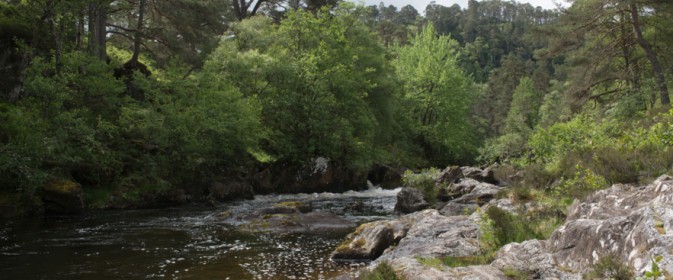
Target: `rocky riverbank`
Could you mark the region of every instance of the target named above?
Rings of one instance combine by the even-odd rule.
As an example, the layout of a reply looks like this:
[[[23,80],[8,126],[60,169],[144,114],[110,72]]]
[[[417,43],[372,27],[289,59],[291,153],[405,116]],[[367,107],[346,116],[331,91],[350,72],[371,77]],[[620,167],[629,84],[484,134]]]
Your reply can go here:
[[[597,192],[581,200],[576,200],[568,210],[565,223],[554,231],[547,240],[532,240],[504,245],[485,264],[451,267],[440,261],[428,261],[446,258],[468,259],[476,257],[483,253],[484,211],[490,207],[497,207],[512,213],[534,210],[505,199],[494,199],[494,195],[502,186],[488,177],[488,171],[453,167],[442,171],[435,181],[442,184],[449,198],[447,202],[438,202],[435,209],[425,209],[401,216],[394,220],[373,222],[361,225],[331,254],[334,261],[372,261],[367,269],[371,269],[386,261],[403,279],[545,279],[599,279],[615,277],[618,272],[635,277],[658,271],[662,276],[673,269],[673,177],[663,175],[648,185],[640,186],[619,184]],[[414,209],[406,206],[429,205],[418,192],[402,190],[398,195],[400,206],[395,209]],[[341,279],[353,279],[354,275],[344,275]]]

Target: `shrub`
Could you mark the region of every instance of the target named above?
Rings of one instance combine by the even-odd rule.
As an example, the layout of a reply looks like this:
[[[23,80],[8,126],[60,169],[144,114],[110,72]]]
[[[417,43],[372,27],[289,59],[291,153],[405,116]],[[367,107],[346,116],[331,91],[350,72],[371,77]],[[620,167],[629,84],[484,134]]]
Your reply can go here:
[[[425,199],[433,208],[437,201],[438,193],[441,187],[436,185],[435,182],[440,170],[433,168],[425,169],[418,173],[415,173],[410,170],[405,171],[402,179],[405,186],[415,188],[421,190],[423,193]]]
[[[617,256],[611,255],[606,255],[608,256],[601,257],[598,261],[594,266],[593,271],[587,273],[583,275],[583,279],[604,279],[625,280],[629,280],[634,279],[634,271],[629,267],[622,262]]]

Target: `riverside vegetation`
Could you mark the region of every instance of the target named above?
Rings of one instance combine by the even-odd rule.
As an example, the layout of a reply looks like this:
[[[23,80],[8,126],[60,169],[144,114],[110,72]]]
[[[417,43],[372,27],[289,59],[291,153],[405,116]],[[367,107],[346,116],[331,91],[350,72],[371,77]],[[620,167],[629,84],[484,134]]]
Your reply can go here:
[[[504,188],[495,194],[488,188],[486,195],[524,205],[535,205],[534,210],[516,213],[489,208],[479,212],[483,254],[467,259],[448,257],[421,260],[430,266],[490,262],[506,243],[546,238],[564,222],[572,202],[615,184],[646,184],[663,174],[673,174],[673,113],[670,109],[670,88],[673,75],[673,27],[669,23],[673,4],[666,1],[578,0],[552,11],[510,1],[470,1],[466,7],[429,4],[422,16],[413,6],[365,6],[339,1],[234,1],[229,5],[217,0],[129,1],[10,1],[0,1],[0,31],[4,39],[0,47],[0,214],[12,217],[43,213],[78,213],[88,208],[132,208],[249,198],[258,193],[337,191],[365,187],[368,181],[385,184],[400,177],[423,192],[430,206],[438,206],[445,185],[435,183],[441,168],[454,164],[499,164],[493,171]],[[613,260],[607,255],[596,265],[596,274],[630,275]],[[652,256],[651,276],[658,261]],[[385,266],[379,272],[391,273]]]

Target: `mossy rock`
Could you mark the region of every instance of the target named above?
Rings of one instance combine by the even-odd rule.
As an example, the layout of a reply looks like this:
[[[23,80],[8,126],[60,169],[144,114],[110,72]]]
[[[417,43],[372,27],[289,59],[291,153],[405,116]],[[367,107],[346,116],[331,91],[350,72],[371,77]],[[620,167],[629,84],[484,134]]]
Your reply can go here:
[[[273,207],[281,207],[294,208],[298,210],[302,213],[307,213],[312,211],[313,210],[311,205],[304,202],[294,201],[284,201],[286,202],[281,202],[274,205]]]
[[[85,208],[84,192],[81,186],[76,182],[64,180],[57,181],[54,181],[43,187],[42,194],[42,201],[44,205],[45,214],[55,214],[59,215],[64,214],[79,214],[83,212]]]

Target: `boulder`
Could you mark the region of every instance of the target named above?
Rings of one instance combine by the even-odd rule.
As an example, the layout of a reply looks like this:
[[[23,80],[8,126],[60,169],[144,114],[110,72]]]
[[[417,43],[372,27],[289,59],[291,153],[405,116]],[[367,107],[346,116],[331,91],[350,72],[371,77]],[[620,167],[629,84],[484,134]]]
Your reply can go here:
[[[446,185],[454,183],[458,181],[462,176],[462,171],[460,167],[458,166],[450,166],[445,169],[441,171],[437,177],[436,182],[437,185]]]
[[[396,212],[405,214],[407,213],[411,213],[428,208],[429,204],[424,198],[423,192],[417,189],[408,187],[404,187],[398,192],[397,197],[397,201],[394,210]]]
[[[462,176],[465,178],[469,178],[474,179],[478,181],[493,184],[499,184],[499,181],[495,177],[494,167],[489,167],[482,169],[475,167],[461,167]]]
[[[501,271],[491,266],[485,265],[475,266],[459,267],[453,268],[441,265],[433,266],[428,266],[421,264],[415,257],[401,257],[388,261],[391,266],[395,269],[397,275],[403,279],[412,280],[441,280],[450,279],[473,280],[505,280],[510,279]]]
[[[501,199],[495,199],[490,201],[485,205],[481,206],[484,211],[490,207],[494,206],[499,208],[500,209],[508,212],[513,214],[517,214],[520,212],[518,206],[510,199],[505,198]],[[536,209],[531,206],[532,207],[524,207],[523,211],[530,212],[536,211],[534,210]]]
[[[454,202],[447,202],[439,211],[442,215],[446,216],[469,215],[475,212],[479,207],[479,205],[475,203],[466,204]]]
[[[404,238],[401,239],[398,245],[385,252],[379,259],[393,259],[406,256],[415,257],[469,256],[478,254],[480,250],[478,240],[479,232],[479,228],[478,224],[473,217],[463,216],[454,216],[448,217],[440,214],[437,210],[429,209],[401,217],[400,222],[411,225]]]
[[[208,194],[207,198],[211,203],[227,201],[238,199],[254,199],[254,192],[252,186],[245,183],[233,181],[228,183],[214,182],[211,185],[208,190]]]
[[[449,199],[454,199],[459,197],[462,195],[470,193],[474,188],[482,183],[472,178],[465,178],[453,183],[449,184],[445,189]]]
[[[385,189],[391,189],[399,187],[402,185],[402,180],[403,170],[383,165],[377,165],[368,172],[367,178],[373,185],[377,185]]]
[[[475,185],[471,185],[462,189],[465,190],[470,189],[469,193],[463,195],[456,199],[452,200],[452,202],[466,204],[474,204],[483,205],[487,203],[493,199],[496,194],[500,191],[499,187],[495,185],[487,183],[480,182]]]
[[[661,256],[662,260],[657,265],[662,269],[673,273],[673,178],[665,175],[645,187],[636,187],[625,185],[615,185],[609,189],[599,191],[582,201],[577,201],[570,207],[568,218],[565,224],[553,232],[546,246],[558,265],[577,271],[587,271],[601,258],[611,255],[633,268],[639,276],[651,268],[653,257]]]
[[[582,279],[581,275],[572,273],[566,270],[560,270],[556,268],[552,254],[546,251],[546,242],[539,240],[528,240],[521,243],[511,243],[504,246],[496,253],[496,258],[490,265],[502,271],[515,271],[522,275],[530,276],[534,279]]]
[[[407,228],[398,221],[377,221],[361,225],[352,233],[347,236],[345,241],[341,243],[331,255],[331,259],[338,262],[361,261],[370,261],[377,258],[389,247],[395,244],[397,238],[401,238]]]
[[[249,216],[244,219],[244,223],[239,228],[240,231],[259,233],[271,232],[276,233],[314,233],[351,230],[357,225],[353,222],[342,218],[334,214],[318,212],[302,213],[296,208],[284,207],[277,207],[272,210],[261,211],[254,214],[268,213],[258,217],[253,217]],[[272,213],[276,211],[284,212],[282,213]]]
[[[42,193],[42,201],[44,205],[44,211],[48,214],[79,214],[83,212],[85,208],[84,192],[80,184],[72,181],[54,181],[44,187]]]

